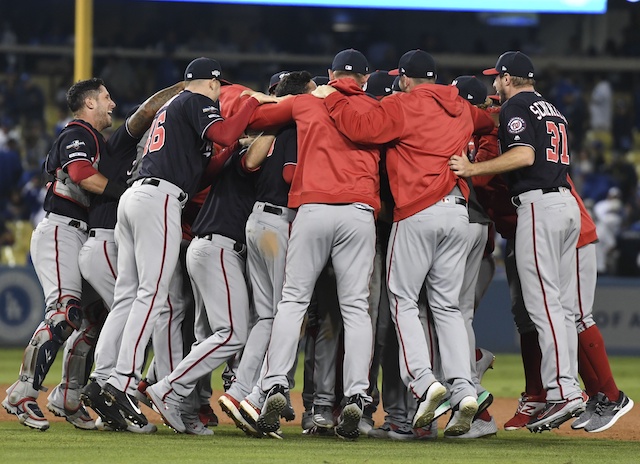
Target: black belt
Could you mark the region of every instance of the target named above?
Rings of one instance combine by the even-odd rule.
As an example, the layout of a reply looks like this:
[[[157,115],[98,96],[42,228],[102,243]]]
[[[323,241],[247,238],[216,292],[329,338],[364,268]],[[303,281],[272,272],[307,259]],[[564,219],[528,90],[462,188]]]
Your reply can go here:
[[[263,211],[268,213],[278,215],[282,215],[283,211],[282,208],[276,207],[269,205],[265,204],[264,206],[263,204]]]
[[[95,237],[96,233],[95,234],[95,230],[91,230],[89,233],[89,237]]]
[[[144,178],[141,183],[144,184],[152,185],[157,187],[160,185],[161,179],[148,177],[149,178]],[[179,202],[183,202],[187,197],[186,193],[183,192],[182,191],[178,197]]]
[[[560,187],[550,187],[548,188],[544,188],[540,189],[542,192],[542,194],[555,193],[559,193],[560,191]],[[518,196],[513,197],[512,201],[515,206],[521,206],[521,201],[518,194]]]
[[[235,241],[233,247],[234,252],[243,253],[246,251],[246,245],[240,242],[236,241]],[[213,237],[213,235],[218,235],[216,234],[206,234],[204,235],[198,235],[197,238],[206,240],[211,241]]]
[[[452,201],[456,204],[459,205],[465,206],[467,205],[467,201],[464,198],[455,196]],[[445,203],[449,202],[448,200],[452,197],[450,196],[445,196],[441,201]]]
[[[69,227],[70,226],[75,228],[79,228],[78,229],[82,227],[82,223],[80,221],[73,219],[68,222]],[[47,218],[48,218],[50,214],[48,211],[45,216]]]

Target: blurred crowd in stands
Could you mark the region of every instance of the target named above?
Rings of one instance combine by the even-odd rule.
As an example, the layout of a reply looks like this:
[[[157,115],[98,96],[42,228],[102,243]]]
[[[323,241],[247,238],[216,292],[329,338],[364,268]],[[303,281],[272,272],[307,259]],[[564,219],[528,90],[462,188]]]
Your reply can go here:
[[[389,16],[383,12],[363,12],[357,17],[346,17],[342,31],[337,26],[341,16],[331,9],[298,8],[295,22],[275,8],[233,10],[219,5],[222,12],[241,11],[227,22],[192,12],[193,26],[188,34],[178,27],[179,18],[162,16],[159,5],[145,17],[146,23],[156,23],[158,27],[140,26],[137,14],[109,18],[97,11],[101,26],[95,30],[94,46],[160,50],[161,56],[152,59],[128,58],[118,54],[94,57],[94,74],[103,78],[117,105],[116,116],[121,120],[131,107],[139,103],[152,93],[181,79],[185,63],[174,57],[176,51],[191,52],[191,58],[203,54],[213,57],[223,53],[333,55],[337,50],[352,47],[364,50],[374,69],[396,68],[398,57],[409,48],[420,47],[436,55],[455,52],[444,37],[431,32],[418,34],[416,43],[404,45],[400,31],[398,37],[375,34],[378,22]],[[571,132],[572,176],[598,227],[599,243],[599,271],[603,274],[640,274],[637,264],[631,272],[619,269],[620,240],[631,237],[640,244],[640,194],[638,190],[638,174],[640,170],[640,75],[631,71],[581,72],[548,68],[543,71],[536,86],[568,119]],[[30,230],[40,221],[46,180],[40,168],[53,140],[71,116],[66,108],[65,94],[73,79],[73,60],[67,56],[8,53],[0,60],[0,222],[0,263],[20,263],[28,259]],[[0,45],[67,46],[73,43],[73,14],[60,15],[51,23],[45,15],[31,16],[28,31],[16,23],[20,10],[29,6],[15,4],[0,27]],[[578,47],[579,36],[570,39],[565,52],[573,55],[640,58],[640,13],[629,14],[627,25],[620,33],[617,41],[609,40],[601,50]],[[225,77],[264,91],[270,75],[281,69],[292,69],[288,63],[229,62],[221,60]],[[558,50],[546,50],[532,28],[530,35],[520,33],[507,44],[487,46],[491,40],[474,39],[462,53],[498,54],[507,49],[519,49],[533,56],[558,55]],[[446,84],[460,74],[480,74],[478,69],[439,69],[439,82]],[[314,75],[326,73],[326,66],[304,66]],[[182,14],[188,17],[195,4],[183,5]],[[363,29],[357,26],[368,21],[371,27]],[[141,8],[138,1],[127,6]],[[254,24],[269,24],[269,30]],[[484,78],[488,88],[492,82]],[[287,34],[275,32],[287,29]]]

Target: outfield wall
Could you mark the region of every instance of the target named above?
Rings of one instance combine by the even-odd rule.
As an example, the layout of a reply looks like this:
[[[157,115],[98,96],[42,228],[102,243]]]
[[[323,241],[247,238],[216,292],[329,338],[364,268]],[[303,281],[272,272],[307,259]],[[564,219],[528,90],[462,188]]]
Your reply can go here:
[[[610,354],[619,354],[640,355],[640,278],[599,278],[597,289],[594,316],[602,332]],[[42,292],[34,271],[31,267],[0,267],[0,347],[14,346],[20,347],[25,345],[42,318],[44,306]],[[478,345],[496,352],[518,352],[520,347],[510,311],[508,285],[503,275],[497,275],[488,290],[477,312],[475,323],[477,341]]]

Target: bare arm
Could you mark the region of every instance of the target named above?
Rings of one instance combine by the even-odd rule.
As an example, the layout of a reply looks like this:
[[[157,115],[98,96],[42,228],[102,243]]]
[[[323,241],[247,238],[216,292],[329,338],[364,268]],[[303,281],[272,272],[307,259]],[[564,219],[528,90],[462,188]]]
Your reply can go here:
[[[244,164],[245,168],[250,171],[255,171],[265,160],[270,150],[275,139],[275,135],[267,134],[262,134],[253,141],[245,155]]]
[[[530,146],[516,146],[496,158],[482,162],[471,163],[465,155],[455,155],[450,158],[449,163],[450,169],[456,174],[461,177],[469,177],[481,175],[500,174],[533,165],[535,158],[535,152]]]
[[[135,138],[141,137],[150,126],[157,111],[171,98],[183,90],[185,83],[181,81],[172,86],[159,91],[154,94],[144,101],[136,111],[127,121],[127,127],[131,135]]]

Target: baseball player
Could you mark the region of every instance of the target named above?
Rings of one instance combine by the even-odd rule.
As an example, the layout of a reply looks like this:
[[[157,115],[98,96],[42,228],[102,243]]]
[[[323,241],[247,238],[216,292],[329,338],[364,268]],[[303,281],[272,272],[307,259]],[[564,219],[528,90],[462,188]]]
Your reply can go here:
[[[48,187],[44,205],[46,215],[34,232],[31,241],[31,257],[44,293],[45,305],[45,317],[36,330],[25,351],[19,378],[8,390],[3,405],[7,411],[17,416],[22,424],[35,429],[46,430],[49,425],[36,401],[44,379],[59,349],[83,322],[83,313],[80,306],[82,279],[78,265],[78,252],[87,238],[89,193],[118,198],[127,186],[108,179],[97,171],[99,158],[107,152],[106,142],[100,132],[112,125],[112,114],[115,104],[101,79],[93,78],[77,82],[67,91],[67,103],[74,116],[55,141],[46,159],[44,168],[55,178]],[[76,347],[75,340],[82,338],[81,333],[74,339],[74,349],[69,351],[65,366],[70,366],[74,373],[66,373],[62,383],[50,396],[50,407],[78,428],[90,429],[95,428],[93,421],[80,402],[80,390],[84,382],[85,361],[88,350]],[[94,328],[83,326],[88,332]]]
[[[291,184],[288,207],[298,209],[292,228],[287,254],[282,299],[278,305],[266,358],[268,369],[260,387],[267,397],[256,425],[264,432],[276,432],[279,427],[279,416],[286,406],[287,374],[295,362],[300,329],[318,276],[330,256],[336,275],[338,296],[344,323],[345,354],[343,372],[345,404],[335,430],[338,437],[353,439],[359,436],[358,426],[365,406],[370,400],[368,393],[368,371],[372,348],[372,332],[368,308],[369,284],[375,252],[375,233],[374,214],[379,208],[378,148],[364,148],[349,141],[338,132],[322,102],[309,95],[297,95],[283,100],[276,105],[261,108],[253,115],[250,128],[266,128],[296,121],[298,137],[298,164]],[[338,53],[334,58],[329,74],[337,86],[344,90],[357,107],[364,110],[377,103],[362,91],[369,69],[366,58],[358,51],[350,49]]]
[[[246,166],[251,169],[259,168],[256,183],[256,201],[246,223],[247,255],[247,273],[252,294],[252,300],[257,319],[251,330],[238,367],[236,380],[218,402],[223,410],[240,428],[253,435],[263,435],[255,429],[255,420],[261,406],[260,390],[257,386],[270,336],[276,307],[282,296],[285,258],[288,245],[290,225],[295,216],[295,211],[286,207],[290,184],[297,162],[297,141],[296,128],[292,125],[281,129],[276,135],[274,143],[263,159],[247,156]],[[316,87],[308,72],[283,72],[273,75],[269,86],[270,93],[276,96],[307,94]],[[288,383],[292,386],[292,378]]]
[[[395,143],[387,148],[387,168],[391,190],[395,201],[394,220],[387,259],[387,283],[394,321],[402,354],[401,367],[403,380],[419,403],[412,425],[415,429],[428,425],[433,421],[435,410],[448,391],[433,375],[429,359],[423,354],[428,352],[427,342],[418,317],[418,300],[420,291],[426,278],[429,307],[433,314],[438,336],[445,378],[451,384],[451,401],[454,411],[445,431],[445,435],[460,435],[469,431],[471,421],[478,410],[477,397],[471,378],[469,352],[459,350],[456,341],[467,333],[458,303],[462,281],[457,277],[463,273],[466,259],[468,227],[467,197],[469,192],[467,183],[446,172],[446,162],[451,154],[466,151],[472,133],[490,132],[494,125],[491,118],[459,97],[456,88],[435,85],[436,71],[434,59],[421,49],[404,53],[399,62],[400,85],[404,92],[388,96],[369,112],[356,111],[348,99],[333,89],[321,86],[316,92],[325,98],[324,102],[340,131],[356,143]],[[421,115],[429,114],[428,121]]]
[[[597,272],[595,249],[597,238],[595,225],[569,177],[568,181],[580,208],[581,218],[580,236],[577,246],[576,262],[574,269],[577,276],[577,297],[575,311],[575,323],[578,334],[578,371],[584,383],[586,392],[589,397],[585,411],[570,425],[574,430],[583,429],[589,432],[598,432],[606,430],[614,425],[618,419],[632,409],[634,403],[626,394],[617,388],[607,357],[604,341],[592,315],[592,308],[596,286]],[[515,317],[520,332],[529,336],[524,337],[521,347],[525,369],[526,388],[515,415],[505,425],[505,430],[514,430],[524,427],[530,419],[544,407],[545,393],[540,375],[540,363],[541,355],[536,328],[526,314]],[[525,350],[532,354],[524,355]]]
[[[494,85],[503,103],[500,113],[499,137],[503,154],[493,160],[471,164],[466,157],[454,155],[449,164],[453,172],[464,177],[510,172],[509,181],[512,201],[517,208],[517,221],[515,242],[517,271],[520,278],[525,306],[538,331],[542,357],[542,378],[547,391],[546,405],[526,426],[532,432],[541,432],[558,426],[583,412],[585,405],[577,378],[577,337],[573,312],[576,292],[576,277],[573,271],[580,225],[580,212],[567,180],[567,172],[570,160],[567,136],[567,122],[563,115],[535,91],[534,68],[530,58],[520,52],[507,52],[499,57],[495,67],[484,71],[488,75],[495,75]]]
[[[212,333],[205,339],[199,339],[190,352],[171,373],[147,389],[147,394],[170,427],[179,432],[192,433],[191,426],[180,406],[184,398],[191,394],[199,378],[214,370],[243,348],[249,332],[249,297],[245,274],[246,260],[245,224],[255,201],[254,174],[246,161],[257,151],[259,157],[265,157],[273,142],[273,136],[257,137],[247,151],[236,145],[225,149],[234,153],[213,182],[211,190],[192,227],[195,237],[192,241],[187,252],[187,267],[192,283],[196,305],[196,324],[204,318]]]
[[[119,408],[125,418],[140,426],[147,424],[147,420],[140,410],[133,395],[140,380],[145,349],[160,310],[166,302],[170,281],[178,261],[181,238],[181,211],[188,198],[199,190],[198,183],[208,161],[215,164],[219,159],[212,155],[211,143],[215,141],[226,146],[235,142],[243,131],[250,115],[259,104],[275,99],[256,92],[234,116],[226,120],[221,117],[215,103],[225,82],[220,79],[221,69],[217,61],[202,57],[192,61],[185,70],[185,90],[165,104],[156,114],[137,176],[119,202],[115,236],[118,249],[118,268],[112,313],[124,312],[128,314],[116,366],[103,388],[102,395]]]
[[[117,266],[117,252],[113,231],[116,222],[117,200],[102,196],[96,196],[91,199],[89,210],[89,236],[79,252],[78,263],[82,275],[96,290],[109,309],[113,303]],[[100,172],[110,179],[114,179],[124,184],[129,176],[136,157],[137,145],[150,126],[157,110],[168,100],[184,88],[184,81],[154,94],[128,115],[123,125],[110,138],[107,144],[108,156],[103,156],[99,168]],[[100,331],[101,335],[95,347],[95,368],[90,377],[91,382],[82,390],[83,402],[94,409],[100,417],[98,425],[113,429],[123,428],[135,432],[147,432],[154,431],[155,426],[142,428],[127,424],[116,409],[100,402],[99,393],[115,364],[125,318],[108,317]],[[84,346],[80,340],[80,346]]]

